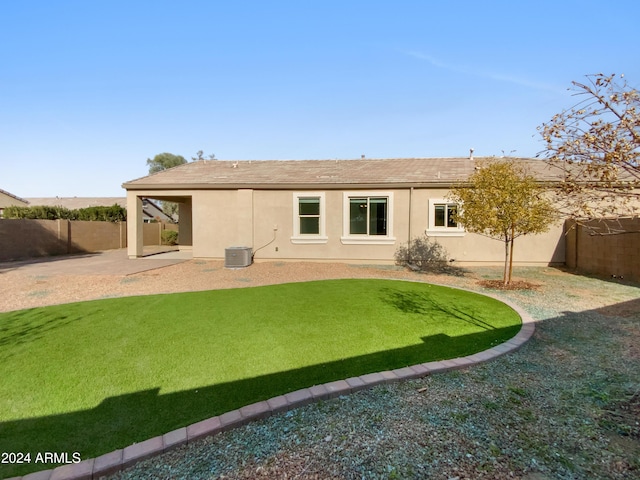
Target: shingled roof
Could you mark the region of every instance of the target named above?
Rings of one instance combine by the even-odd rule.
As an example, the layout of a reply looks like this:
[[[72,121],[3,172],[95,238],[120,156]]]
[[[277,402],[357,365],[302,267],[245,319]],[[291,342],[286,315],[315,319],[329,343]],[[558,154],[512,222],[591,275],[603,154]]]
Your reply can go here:
[[[126,197],[36,197],[30,197],[26,199],[31,205],[38,206],[58,206],[70,209],[76,209],[92,207],[109,207],[116,204],[126,209]]]
[[[123,187],[128,190],[159,189],[207,189],[258,188],[279,189],[306,188],[405,187],[447,187],[470,176],[481,161],[490,159],[448,158],[401,158],[397,159],[318,160],[280,160],[234,161],[205,160],[188,163],[144,177],[124,183]],[[551,172],[545,162],[531,159],[516,159],[524,163],[530,172],[542,181],[557,181],[558,177]]]
[[[2,189],[0,189],[0,194],[4,195],[25,204],[29,204],[28,200],[25,199],[17,196],[9,192]]]

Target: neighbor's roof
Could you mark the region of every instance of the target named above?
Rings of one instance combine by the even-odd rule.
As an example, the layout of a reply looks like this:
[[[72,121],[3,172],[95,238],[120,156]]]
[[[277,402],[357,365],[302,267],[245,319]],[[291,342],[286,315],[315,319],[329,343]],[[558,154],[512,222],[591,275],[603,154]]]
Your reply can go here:
[[[126,209],[126,197],[41,197],[39,198],[27,198],[28,202],[34,206],[59,206],[73,210],[76,209],[92,207],[110,207],[116,204]]]
[[[2,189],[0,189],[0,194],[2,194],[14,199],[22,203],[23,203],[27,204],[28,202],[26,199],[19,197],[9,192]]]
[[[240,188],[318,188],[416,186],[446,187],[469,177],[474,171],[479,161],[492,159],[446,158],[404,158],[398,159],[318,160],[280,160],[234,161],[206,160],[188,163],[144,177],[124,183],[123,187],[128,190],[157,189],[217,189]],[[541,180],[559,180],[552,173],[546,163],[539,160],[525,159],[515,159],[527,165],[530,172]]]

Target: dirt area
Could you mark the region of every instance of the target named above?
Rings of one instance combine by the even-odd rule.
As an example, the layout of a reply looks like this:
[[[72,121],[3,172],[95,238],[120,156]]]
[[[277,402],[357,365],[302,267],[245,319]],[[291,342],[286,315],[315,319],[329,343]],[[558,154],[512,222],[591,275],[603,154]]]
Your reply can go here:
[[[0,265],[0,282],[3,292],[0,302],[0,312],[56,304],[115,297],[256,286],[288,282],[346,278],[388,278],[438,282],[447,281],[448,276],[413,273],[394,266],[371,266],[310,262],[258,262],[243,269],[229,269],[224,267],[224,262],[215,260],[191,260],[169,263],[158,256],[158,260],[145,258],[131,260],[118,257],[111,260],[121,266],[107,265],[105,259],[99,256],[89,256],[81,258],[70,258],[54,262],[32,264],[18,263]],[[143,271],[128,273],[136,262]],[[71,262],[70,266],[63,268],[62,262]]]

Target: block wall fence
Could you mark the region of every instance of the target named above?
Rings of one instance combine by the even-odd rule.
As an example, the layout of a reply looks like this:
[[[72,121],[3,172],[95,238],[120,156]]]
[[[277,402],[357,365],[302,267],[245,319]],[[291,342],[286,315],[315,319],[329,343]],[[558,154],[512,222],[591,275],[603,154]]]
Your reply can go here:
[[[565,226],[566,236],[566,265],[568,269],[573,269],[577,272],[607,277],[622,277],[626,280],[640,281],[640,218],[628,219],[604,220],[596,220],[585,222],[568,221]]]
[[[88,221],[49,220],[13,219],[0,219],[0,261],[8,261],[47,256],[86,253],[114,249],[127,248],[127,233],[126,222],[113,223],[109,222]],[[163,230],[178,230],[178,225],[158,223],[144,224],[144,246],[162,245],[161,236]]]

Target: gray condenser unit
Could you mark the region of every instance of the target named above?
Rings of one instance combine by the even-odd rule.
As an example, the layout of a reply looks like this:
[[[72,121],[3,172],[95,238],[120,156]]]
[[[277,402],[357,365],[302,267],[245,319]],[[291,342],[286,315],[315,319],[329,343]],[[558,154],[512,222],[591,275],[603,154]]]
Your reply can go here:
[[[225,268],[238,268],[247,267],[251,265],[252,261],[252,247],[230,247],[225,249]]]

